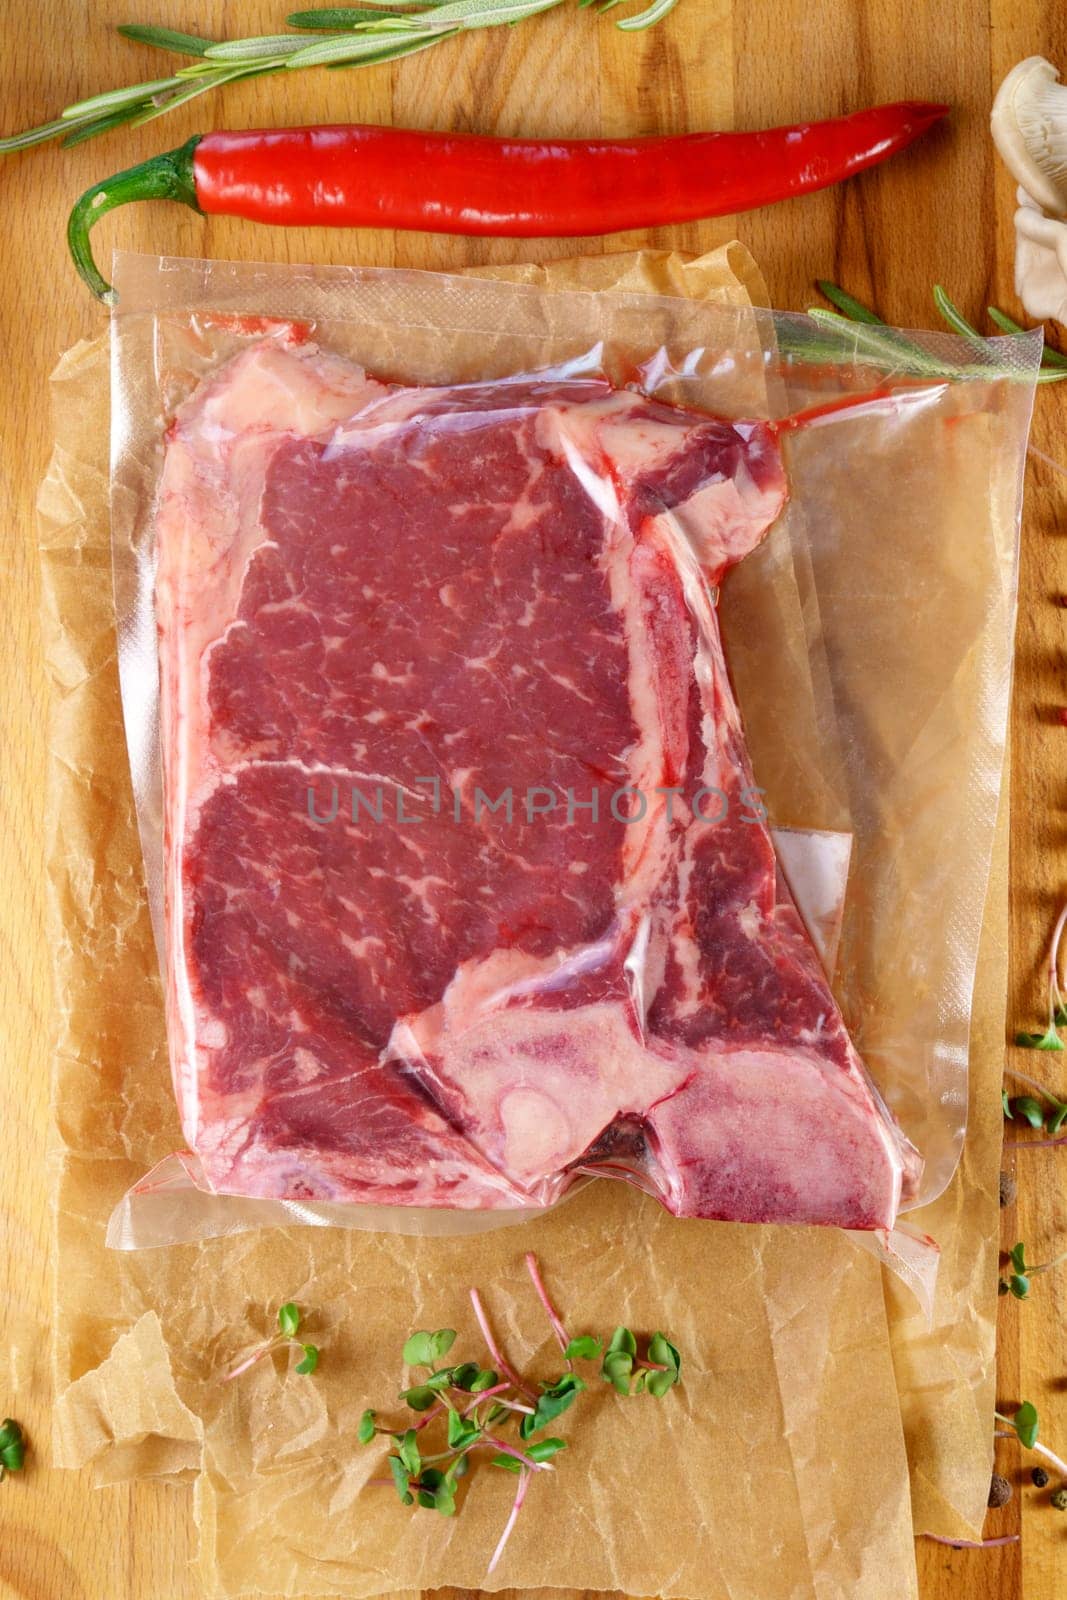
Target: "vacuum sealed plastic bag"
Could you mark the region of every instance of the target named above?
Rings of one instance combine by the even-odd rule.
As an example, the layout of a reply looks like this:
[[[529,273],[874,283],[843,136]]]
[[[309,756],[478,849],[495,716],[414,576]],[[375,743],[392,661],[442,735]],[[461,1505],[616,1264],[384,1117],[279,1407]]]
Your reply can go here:
[[[127,1201],[116,1242],[143,1243],[279,1218],[438,1230],[512,1220],[555,1202],[584,1176],[623,1177],[683,1216],[880,1228],[948,1182],[962,1135],[968,1010],[1001,769],[1010,671],[1017,496],[1039,341],[912,341],[887,357],[800,319],[617,293],[589,295],[407,273],[252,268],[123,259],[115,318],[113,504],[123,692],[150,886],[161,919],[171,1064],[190,1154],[164,1166]],[[192,1188],[211,1198],[188,1230],[178,1217]],[[719,584],[748,555],[724,596],[728,657],[719,631]],[[754,738],[750,756],[726,660]]]

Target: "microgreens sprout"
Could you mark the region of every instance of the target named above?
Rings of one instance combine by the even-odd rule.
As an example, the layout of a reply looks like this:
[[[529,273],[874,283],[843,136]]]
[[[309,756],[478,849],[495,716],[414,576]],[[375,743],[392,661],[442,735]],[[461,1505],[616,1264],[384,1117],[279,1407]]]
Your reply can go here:
[[[1067,1486],[1067,1464],[1038,1439],[1039,1417],[1035,1406],[1030,1402],[1023,1402],[1012,1417],[1008,1417],[998,1411],[994,1411],[995,1418],[1006,1425],[1010,1432],[997,1431],[996,1437],[1016,1437],[1025,1448],[1040,1453],[1059,1473]]]
[[[918,1536],[931,1540],[930,1541],[956,1549],[980,1549],[1006,1545],[1019,1542],[1020,1534],[1013,1534],[977,1541],[934,1534],[926,1532]]]
[[[22,1470],[24,1464],[26,1443],[23,1431],[19,1423],[11,1418],[6,1418],[0,1425],[0,1481],[8,1473],[15,1473]]]
[[[1024,1122],[1036,1131],[1044,1131],[1049,1137],[1039,1140],[1014,1140],[1016,1147],[1046,1147],[1067,1143],[1067,1102],[1045,1085],[1010,1065],[1006,1070],[1009,1076],[1033,1092],[1011,1097],[1006,1088],[1002,1090],[1002,1105],[1006,1120]],[[1067,1025],[1067,1003],[1059,979],[1060,947],[1067,920],[1067,903],[1058,915],[1051,939],[1046,965],[1048,1008],[1048,1019],[1044,1032],[1024,1031],[1016,1034],[1015,1043],[1024,1048],[1053,1052],[1063,1051],[1065,1045],[1058,1030]]]
[[[472,1287],[469,1292],[473,1309],[488,1350],[500,1371],[513,1387],[530,1398],[536,1398],[535,1392],[511,1368],[497,1346],[477,1289]]]
[[[529,1275],[566,1366],[556,1378],[535,1382],[520,1375],[508,1360],[496,1339],[479,1291],[470,1289],[470,1299],[492,1366],[473,1361],[442,1365],[456,1341],[456,1331],[449,1328],[414,1332],[403,1345],[403,1364],[419,1371],[419,1381],[400,1392],[399,1398],[420,1420],[393,1425],[381,1424],[375,1409],[364,1410],[356,1433],[361,1444],[371,1444],[380,1435],[392,1441],[388,1464],[391,1480],[403,1505],[434,1510],[449,1517],[457,1511],[457,1482],[466,1474],[476,1452],[490,1452],[487,1464],[518,1477],[514,1500],[486,1574],[492,1574],[502,1558],[535,1474],[554,1471],[553,1458],[567,1447],[567,1440],[546,1432],[587,1390],[587,1381],[574,1370],[576,1360],[598,1360],[605,1341],[588,1334],[571,1337],[551,1300],[535,1255],[525,1256]],[[658,1398],[680,1380],[681,1357],[661,1332],[651,1336],[645,1357],[638,1359],[636,1338],[629,1329],[617,1328],[608,1345],[601,1374],[625,1395],[644,1389]],[[444,1435],[439,1447],[424,1449],[419,1439],[423,1429],[444,1421]]]
[[[1059,1034],[1058,1028],[1067,1024],[1067,1007],[1059,980],[1059,948],[1067,918],[1067,902],[1058,915],[1051,939],[1047,965],[1048,1023],[1044,1032],[1020,1032],[1016,1034],[1015,1043],[1023,1047],[1053,1051],[1063,1051],[1064,1043]]]
[[[292,1301],[281,1305],[277,1315],[278,1332],[254,1348],[235,1366],[223,1375],[223,1381],[228,1382],[241,1375],[262,1359],[277,1350],[287,1348],[297,1348],[303,1353],[295,1368],[297,1374],[308,1376],[314,1373],[319,1363],[320,1351],[316,1346],[303,1342],[297,1338],[302,1316],[298,1308]]]
[[[623,1394],[647,1392],[658,1398],[663,1396],[680,1378],[680,1357],[676,1348],[659,1331],[650,1338],[646,1359],[639,1359],[635,1337],[627,1327],[616,1327],[609,1343],[601,1368],[601,1376]]]
[[[999,1286],[1001,1295],[1010,1293],[1016,1298],[1022,1300],[1029,1297],[1031,1279],[1035,1276],[1052,1270],[1067,1260],[1067,1250],[1048,1262],[1035,1265],[1027,1263],[1025,1259],[1025,1245],[1020,1242],[1015,1245],[1009,1253],[1009,1260],[1013,1270],[1007,1280],[1001,1279]]]

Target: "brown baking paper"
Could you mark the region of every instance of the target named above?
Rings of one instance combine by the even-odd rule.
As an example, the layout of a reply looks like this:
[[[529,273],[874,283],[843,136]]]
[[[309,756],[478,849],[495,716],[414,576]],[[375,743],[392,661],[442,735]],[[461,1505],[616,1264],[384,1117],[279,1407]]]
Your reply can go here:
[[[984,917],[972,1015],[968,1131],[959,1169],[942,1197],[914,1214],[912,1220],[938,1240],[942,1253],[932,1317],[921,1315],[907,1289],[886,1273],[885,1282],[893,1354],[911,1478],[914,1528],[946,1537],[980,1538],[992,1469],[1000,1231],[999,1174],[1004,1125],[1001,1105],[1008,965],[1009,782],[1006,769]]]
[[[56,370],[57,448],[41,497],[46,642],[54,685],[48,830],[58,1027],[54,1095],[59,1140],[56,1197],[56,1462],[93,1466],[101,1482],[148,1473],[182,1480],[195,1470],[202,1568],[189,1593],[366,1596],[442,1584],[479,1585],[515,1486],[506,1475],[476,1472],[457,1520],[406,1512],[389,1489],[367,1483],[382,1473],[382,1451],[355,1444],[356,1421],[366,1403],[386,1409],[401,1380],[399,1345],[412,1326],[447,1323],[461,1330],[456,1352],[481,1352],[465,1291],[477,1283],[513,1360],[550,1371],[551,1339],[520,1263],[524,1249],[537,1251],[559,1307],[577,1332],[625,1322],[667,1329],[685,1353],[685,1386],[662,1400],[619,1401],[599,1385],[560,1425],[572,1447],[534,1486],[493,1586],[603,1589],[710,1600],[909,1600],[915,1585],[903,1408],[924,1525],[952,1533],[979,1520],[988,1475],[992,1335],[996,1134],[988,1116],[938,1214],[946,1260],[934,1340],[893,1290],[891,1341],[879,1267],[835,1232],[678,1222],[623,1185],[597,1184],[523,1230],[436,1241],[297,1227],[130,1255],[104,1251],[106,1218],[132,1181],[181,1143],[167,1066],[160,991],[123,741],[115,662],[108,533],[107,354],[103,341],[74,349]],[[655,256],[552,270],[552,281],[595,287],[624,274],[629,288],[759,300],[758,277],[737,247],[692,264]],[[311,1381],[264,1362],[229,1386],[219,1381],[228,1364],[270,1329],[279,1303],[297,1300],[323,1363]],[[979,977],[985,1083],[1002,1034],[1002,901],[996,900]]]

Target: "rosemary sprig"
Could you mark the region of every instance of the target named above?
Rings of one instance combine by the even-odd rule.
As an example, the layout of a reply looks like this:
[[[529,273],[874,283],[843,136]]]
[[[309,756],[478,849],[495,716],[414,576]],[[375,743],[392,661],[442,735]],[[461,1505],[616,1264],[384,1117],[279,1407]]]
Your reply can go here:
[[[987,306],[987,314],[1003,334],[1014,335],[1027,331],[1017,322],[997,307]],[[1043,361],[1050,367],[1067,370],[1067,355],[1047,345],[1043,354]]]
[[[919,375],[938,376],[951,369],[904,335],[889,327],[871,313],[861,320],[852,315],[813,307],[808,310],[809,317],[819,325],[842,333],[847,331],[856,350],[880,364],[904,368]]]
[[[923,376],[999,376],[995,366],[974,368],[949,365],[887,325],[875,312],[829,280],[817,280],[817,288],[836,309],[832,312],[820,307],[810,308],[808,314],[818,324],[841,331],[848,329],[854,340],[856,350],[882,366],[889,364]],[[935,285],[932,292],[935,309],[952,332],[974,342],[982,352],[987,348],[985,338],[964,316],[941,285]],[[1067,356],[1046,347],[1036,382],[1053,383],[1067,379]],[[988,307],[988,315],[1002,333],[1017,334],[1027,331],[997,308]]]
[[[886,326],[883,319],[840,287],[828,280],[816,280],[816,286],[824,296],[846,319],[880,327]]]
[[[386,3],[293,12],[285,21],[294,32],[222,41],[152,25],[122,25],[116,30],[131,41],[193,59],[167,76],[95,95],[65,108],[57,118],[0,139],[0,156],[58,139],[66,148],[124,125],[136,126],[185,104],[188,100],[237,80],[310,67],[350,68],[385,63],[437,45],[461,33],[514,24],[566,4],[569,0],[390,0]],[[679,0],[653,0],[642,12],[619,19],[615,25],[625,31],[643,30],[662,20]],[[591,0],[599,12],[611,11],[621,0]],[[322,36],[309,42],[309,32]],[[590,0],[578,0],[581,10]]]
[[[180,54],[202,56],[214,41],[160,26],[127,24],[118,26],[116,30],[120,35],[132,41],[143,43]]]

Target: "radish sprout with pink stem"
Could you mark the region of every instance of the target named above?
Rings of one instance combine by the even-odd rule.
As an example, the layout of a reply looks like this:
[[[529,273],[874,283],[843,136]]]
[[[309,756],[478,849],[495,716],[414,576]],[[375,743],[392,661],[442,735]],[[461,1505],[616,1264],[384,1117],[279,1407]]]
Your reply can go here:
[[[1035,1140],[1027,1139],[1018,1139],[1007,1142],[1014,1148],[1023,1149],[1053,1148],[1067,1145],[1067,1135],[1053,1138]]]
[[[570,1339],[552,1303],[545,1287],[535,1255],[530,1251],[525,1258],[525,1263],[537,1294],[546,1313],[562,1352],[566,1355]]]
[[[1035,1453],[1040,1454],[1059,1470],[1067,1483],[1067,1465],[1042,1443],[1036,1441],[1031,1447]],[[996,1438],[1006,1439],[1016,1437],[1015,1433],[1009,1430],[998,1430],[994,1433]],[[1004,1417],[999,1420],[1009,1420]]]
[[[1013,1067],[1007,1065],[1005,1069],[1006,1075],[1011,1077],[1033,1089],[1037,1093],[1051,1100],[1060,1099],[1044,1084]]]
[[[487,1571],[493,1572],[501,1560],[535,1475],[555,1470],[551,1459],[566,1447],[566,1441],[546,1433],[588,1387],[575,1370],[576,1359],[596,1360],[605,1348],[604,1341],[585,1334],[571,1339],[550,1297],[535,1256],[527,1254],[526,1268],[567,1367],[557,1378],[536,1383],[520,1375],[502,1351],[477,1288],[470,1289],[470,1300],[492,1367],[471,1361],[442,1366],[456,1339],[455,1329],[414,1332],[403,1347],[403,1362],[426,1373],[399,1397],[411,1411],[421,1414],[418,1421],[398,1426],[379,1425],[375,1410],[364,1411],[358,1430],[359,1441],[368,1444],[381,1434],[394,1444],[387,1458],[391,1479],[369,1479],[371,1483],[392,1482],[402,1503],[455,1515],[458,1482],[468,1471],[476,1452],[492,1451],[489,1465],[518,1475],[512,1507]],[[638,1357],[634,1333],[620,1326],[608,1342],[600,1375],[622,1393],[648,1392],[658,1397],[680,1381],[680,1355],[659,1331],[649,1340],[646,1355]],[[445,1420],[445,1447],[423,1453],[419,1435],[427,1426]],[[515,1427],[517,1437],[501,1437],[507,1427]]]
[[[1035,1407],[1029,1402],[1023,1402],[1011,1419],[998,1411],[994,1413],[997,1420],[1006,1424],[1006,1428],[995,1430],[995,1437],[1002,1439],[1016,1438],[1025,1447],[1041,1455],[1053,1465],[1067,1484],[1067,1464],[1037,1439],[1039,1418]],[[1018,1542],[1019,1534],[1013,1534],[980,1540],[956,1538],[926,1532],[919,1536],[953,1548],[968,1549],[990,1548]],[[1054,1494],[1053,1504],[1058,1503]]]
[[[497,1346],[477,1289],[472,1287],[470,1291],[470,1297],[480,1329],[491,1357],[499,1369],[516,1389],[534,1399],[534,1391],[523,1383],[508,1364]]]
[[[491,1575],[499,1562],[516,1523],[524,1502],[531,1475],[528,1471],[522,1470],[519,1474],[519,1480],[513,1504],[502,1534],[487,1569],[487,1576]]]
[[[1051,1271],[1067,1261],[1067,1250],[1050,1261],[1039,1264],[1029,1264],[1025,1258],[1025,1245],[1019,1241],[1009,1253],[1009,1260],[1013,1270],[1007,1280],[1000,1279],[999,1290],[1001,1295],[1009,1293],[1019,1300],[1028,1298],[1031,1280],[1034,1276]]]
[[[1067,1142],[1067,1137],[1058,1137],[1067,1122],[1067,1103],[1044,1084],[1014,1067],[1007,1067],[1007,1075],[1033,1090],[1032,1094],[1010,1097],[1006,1088],[1001,1091],[1005,1119],[1023,1121],[1036,1131],[1044,1131],[1049,1137],[1039,1140],[1011,1140],[1015,1148],[1030,1147],[1050,1148]],[[1045,1032],[1018,1032],[1014,1042],[1021,1047],[1052,1052],[1062,1051],[1065,1047],[1058,1029],[1067,1025],[1067,1005],[1059,977],[1060,947],[1067,920],[1067,902],[1059,912],[1054,928],[1046,964],[1048,1016]]]
[[[1047,1147],[1064,1143],[1061,1131],[1067,1121],[1067,1103],[1045,1085],[1009,1066],[1005,1072],[1036,1092],[1010,1098],[1006,1089],[1002,1090],[1003,1111],[1006,1120],[1026,1122],[1034,1131],[1046,1131],[1050,1137],[1041,1140],[1019,1139],[1007,1142],[1015,1147],[1030,1145],[1037,1147]]]
[[[1059,1473],[1067,1486],[1067,1463],[1045,1445],[1038,1440],[1039,1419],[1037,1411],[1031,1402],[1023,1402],[1012,1417],[1007,1417],[998,1411],[994,1412],[995,1419],[1007,1425],[1010,1432],[997,1430],[995,1437],[1016,1437],[1023,1446],[1043,1456]]]
[[[1058,1027],[1067,1024],[1067,1009],[1059,980],[1059,947],[1067,920],[1067,902],[1059,912],[1050,943],[1047,971],[1048,1023],[1045,1033],[1021,1032],[1016,1035],[1016,1043],[1022,1047],[1058,1051],[1064,1050],[1064,1044],[1058,1033]]]
[[[279,1332],[256,1347],[235,1366],[223,1375],[222,1382],[229,1382],[241,1375],[267,1356],[280,1349],[294,1348],[302,1351],[302,1357],[294,1369],[299,1375],[312,1375],[318,1366],[320,1352],[316,1346],[304,1343],[296,1337],[300,1326],[300,1312],[294,1303],[288,1302],[280,1308],[277,1316]]]
[[[1021,1535],[1013,1534],[978,1541],[944,1536],[927,1532],[918,1536],[949,1547],[957,1549],[977,1549],[1008,1545],[1019,1541]]]
[[[0,1425],[0,1481],[8,1473],[20,1472],[24,1467],[26,1448],[26,1439],[21,1425],[14,1418],[5,1418]]]

